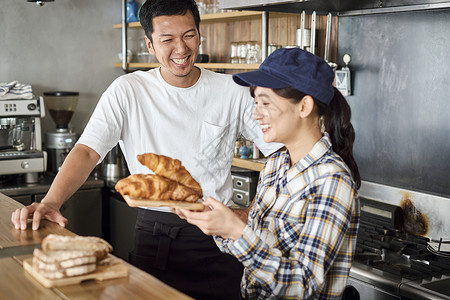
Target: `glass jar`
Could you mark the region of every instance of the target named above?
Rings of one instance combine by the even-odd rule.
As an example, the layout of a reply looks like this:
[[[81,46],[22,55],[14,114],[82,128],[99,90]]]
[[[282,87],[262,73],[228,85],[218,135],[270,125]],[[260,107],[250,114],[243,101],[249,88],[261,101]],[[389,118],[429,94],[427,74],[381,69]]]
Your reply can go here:
[[[140,43],[139,52],[138,50],[137,57],[137,62],[142,63],[146,63],[150,62],[149,59],[150,54],[147,47],[145,40],[142,40]]]
[[[258,43],[254,41],[251,41],[247,43],[246,63],[249,64],[257,64],[261,62],[261,51],[259,43]]]
[[[231,42],[230,45],[230,62],[235,64],[239,63],[239,43],[237,42]]]
[[[239,42],[238,47],[238,51],[239,63],[241,64],[245,64],[247,60],[247,42]]]

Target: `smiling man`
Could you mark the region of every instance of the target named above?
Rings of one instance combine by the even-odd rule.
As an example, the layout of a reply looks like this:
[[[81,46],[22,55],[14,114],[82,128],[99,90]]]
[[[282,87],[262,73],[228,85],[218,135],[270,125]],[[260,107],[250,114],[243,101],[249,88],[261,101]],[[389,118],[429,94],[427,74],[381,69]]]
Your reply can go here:
[[[187,87],[191,86],[197,81],[200,76],[200,69],[193,67],[198,54],[200,42],[199,25],[191,11],[187,11],[183,14],[166,16],[168,15],[154,16],[152,22],[141,22],[146,34],[145,39],[150,53],[155,55],[161,65],[160,72],[165,81],[170,84],[177,87]],[[150,19],[148,16],[144,16],[146,13],[157,12],[157,10],[148,11],[143,10],[142,13],[144,20]]]
[[[230,75],[220,74],[194,66],[200,46],[200,18],[196,3],[192,0],[147,0],[140,10],[140,19],[146,35],[145,39],[150,53],[155,54],[161,67],[147,71],[137,71],[118,77],[105,91],[76,145],[66,158],[48,193],[42,201],[18,210],[12,214],[12,221],[16,228],[27,229],[27,216],[33,216],[33,229],[39,228],[40,220],[46,218],[63,226],[68,222],[59,212],[60,207],[83,183],[93,169],[118,142],[131,174],[148,174],[150,170],[138,162],[137,155],[150,152],[179,159],[201,187],[205,196],[211,196],[228,206],[232,205],[232,182],[230,173],[236,139],[241,135],[257,144],[258,148],[267,156],[279,148],[279,144],[264,144],[259,124],[251,118],[254,104],[248,89],[235,84]],[[166,207],[157,209],[139,208],[136,226],[134,249],[129,255],[130,262],[170,285],[196,299],[238,299],[240,294],[239,287],[243,267],[234,257],[220,252],[212,237],[206,236],[196,227],[182,220]]]

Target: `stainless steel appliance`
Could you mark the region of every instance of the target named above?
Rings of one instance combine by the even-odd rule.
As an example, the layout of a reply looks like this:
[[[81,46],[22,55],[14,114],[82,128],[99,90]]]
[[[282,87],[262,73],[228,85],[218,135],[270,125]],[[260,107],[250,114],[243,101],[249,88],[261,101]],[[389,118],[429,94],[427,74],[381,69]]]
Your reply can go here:
[[[370,199],[365,193],[364,185],[360,191],[361,209],[361,219],[354,260],[351,269],[347,290],[352,290],[352,295],[349,299],[379,300],[392,299],[450,299],[450,289],[448,284],[450,280],[450,255],[440,255],[429,251],[430,238],[414,233],[434,225],[434,220],[426,217],[417,209],[408,206],[407,201],[402,200],[400,206],[382,201],[391,194],[393,188],[384,185],[370,184]],[[427,199],[425,195],[421,195],[423,200],[432,205],[440,205],[436,200],[449,201],[448,198],[429,195],[433,199]],[[397,192],[407,198],[414,197],[414,191],[401,190]],[[428,228],[428,232],[432,231],[432,228]],[[435,219],[440,218],[436,214]]]
[[[65,92],[58,91],[54,92],[44,92],[44,100],[50,114],[56,125],[56,132],[49,132],[45,134],[45,143],[48,154],[48,171],[55,173],[57,173],[62,165],[66,157],[75,144],[78,138],[78,134],[70,129],[68,125],[77,106],[79,93],[77,92]]]
[[[119,145],[114,146],[109,153],[108,153],[103,161],[102,166],[102,171],[103,179],[110,180],[116,180],[126,177],[130,174],[126,164],[125,159],[121,150],[120,149]]]
[[[0,175],[25,174],[25,180],[29,183],[33,183],[38,181],[38,173],[46,171],[47,154],[42,150],[41,127],[41,118],[45,116],[44,101],[41,97],[30,99],[10,99],[0,100]]]
[[[259,172],[249,170],[236,167],[233,166],[231,169],[231,174],[233,186],[233,202],[238,205],[245,207],[248,207],[251,203],[256,193],[256,189],[259,177]]]

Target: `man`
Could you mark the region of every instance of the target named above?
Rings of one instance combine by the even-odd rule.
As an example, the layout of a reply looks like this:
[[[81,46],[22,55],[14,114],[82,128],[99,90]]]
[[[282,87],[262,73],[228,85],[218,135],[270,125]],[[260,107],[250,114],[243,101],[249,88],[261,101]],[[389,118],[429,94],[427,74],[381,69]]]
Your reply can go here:
[[[64,226],[68,221],[58,212],[61,205],[81,186],[97,163],[101,161],[112,147],[119,143],[131,174],[151,172],[137,161],[137,154],[151,152],[179,159],[201,186],[205,196],[212,196],[231,206],[232,190],[230,171],[234,150],[235,141],[240,134],[255,142],[266,156],[281,146],[264,144],[259,126],[251,117],[253,101],[248,90],[235,84],[229,75],[219,74],[194,66],[200,43],[199,25],[200,19],[197,7],[193,0],[147,0],[140,10],[140,19],[146,35],[145,39],[150,53],[155,55],[162,66],[147,72],[139,71],[122,76],[115,80],[102,96],[91,118],[77,144],[67,157],[45,198],[41,202],[13,212],[12,221],[17,228],[25,229],[27,216],[33,215],[32,229],[38,229],[40,218],[45,218]],[[136,225],[134,250],[130,254],[130,262],[183,292],[197,299],[235,299],[239,297],[239,283],[242,276],[242,265],[232,256],[221,253],[211,237],[206,236],[197,228],[180,219],[167,208],[149,209],[140,208]]]

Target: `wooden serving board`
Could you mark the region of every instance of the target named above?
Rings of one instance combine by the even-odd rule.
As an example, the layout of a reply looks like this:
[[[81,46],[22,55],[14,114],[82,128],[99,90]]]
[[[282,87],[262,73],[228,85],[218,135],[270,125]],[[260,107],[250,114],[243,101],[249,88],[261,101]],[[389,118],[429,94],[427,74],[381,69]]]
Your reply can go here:
[[[47,288],[61,286],[71,285],[75,284],[79,284],[84,281],[91,280],[100,280],[100,281],[117,278],[126,277],[129,275],[129,268],[118,258],[110,256],[106,260],[110,260],[109,264],[102,265],[104,264],[97,265],[96,271],[91,273],[77,276],[70,277],[59,279],[49,279],[43,276],[32,267],[32,258],[27,259],[23,261],[23,266],[25,271],[26,271],[40,283]]]
[[[134,198],[126,195],[122,196],[130,207],[158,207],[165,206],[175,208],[179,208],[191,210],[203,210],[204,206],[202,203],[198,202],[173,201],[171,200],[150,200]]]

